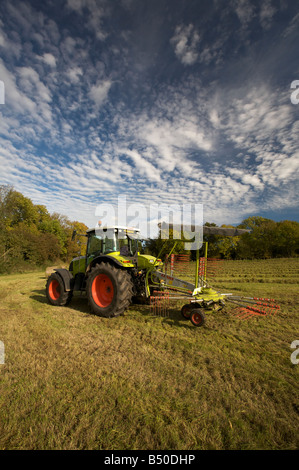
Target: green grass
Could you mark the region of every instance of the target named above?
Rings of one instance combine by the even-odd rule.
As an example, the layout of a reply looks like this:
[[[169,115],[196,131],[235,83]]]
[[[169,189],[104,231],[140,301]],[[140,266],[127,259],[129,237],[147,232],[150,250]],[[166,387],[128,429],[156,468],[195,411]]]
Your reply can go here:
[[[0,277],[0,339],[5,345],[5,364],[0,366],[0,449],[148,449],[152,450],[173,449],[298,449],[299,402],[298,397],[299,366],[291,363],[291,342],[299,338],[297,304],[299,259],[286,260],[238,261],[225,261],[211,284],[223,291],[263,297],[274,297],[282,308],[276,316],[241,320],[236,317],[228,304],[222,312],[208,313],[206,326],[197,328],[181,317],[178,306],[173,306],[167,318],[153,316],[147,306],[132,306],[122,318],[106,319],[90,315],[86,300],[76,295],[69,307],[54,307],[47,304],[44,293],[45,279],[44,273],[30,273]]]

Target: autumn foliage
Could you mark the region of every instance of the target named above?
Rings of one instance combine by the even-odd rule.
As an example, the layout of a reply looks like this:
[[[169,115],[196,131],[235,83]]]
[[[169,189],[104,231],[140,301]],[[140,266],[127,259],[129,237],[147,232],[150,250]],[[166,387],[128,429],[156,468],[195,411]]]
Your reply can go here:
[[[85,253],[85,244],[80,239],[76,241],[71,240],[73,230],[75,229],[80,233],[84,233],[87,228],[85,224],[75,221],[71,221],[66,217],[58,213],[50,214],[44,205],[36,205],[28,198],[8,186],[0,186],[0,273],[29,269],[30,267],[41,266],[59,261],[68,262],[71,258]]]

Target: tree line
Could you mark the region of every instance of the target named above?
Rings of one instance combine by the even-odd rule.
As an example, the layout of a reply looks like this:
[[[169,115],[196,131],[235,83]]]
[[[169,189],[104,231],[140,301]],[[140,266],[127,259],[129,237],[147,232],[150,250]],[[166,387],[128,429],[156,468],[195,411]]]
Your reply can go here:
[[[50,263],[63,262],[67,262],[73,257],[84,253],[85,249],[85,242],[78,236],[76,241],[72,241],[72,233],[74,229],[79,233],[84,233],[87,229],[86,225],[77,221],[71,221],[65,216],[58,213],[50,214],[44,205],[35,205],[31,200],[15,190],[10,186],[1,185],[0,188],[0,273],[7,273],[15,271],[19,271],[37,266],[44,266]]]
[[[79,221],[71,221],[64,215],[57,213],[50,214],[44,205],[36,205],[27,197],[16,191],[10,186],[1,185],[0,190],[0,273],[6,273],[59,262],[68,263],[73,257],[85,254],[86,240],[82,237],[76,237],[76,241],[72,241],[73,230],[84,234],[88,227]],[[252,259],[282,257],[294,257],[299,255],[299,222],[286,220],[278,222],[258,216],[246,218],[237,228],[250,229],[250,232],[238,237],[226,237],[214,235],[204,236],[204,241],[208,242],[209,247],[208,256],[226,259]],[[158,256],[164,242],[160,235],[155,239],[148,240],[145,244],[145,252]],[[178,241],[174,253],[186,253],[184,249],[184,242]],[[163,254],[169,253],[173,245],[173,240],[168,240]],[[213,223],[205,223],[209,226],[217,226]],[[190,255],[194,257],[194,251]]]
[[[264,259],[282,257],[295,257],[299,255],[299,222],[286,220],[278,222],[258,216],[252,216],[244,220],[236,227],[250,230],[250,232],[236,237],[213,235],[203,235],[203,241],[208,243],[208,256],[223,259]],[[147,242],[145,250],[149,253],[158,256],[164,243],[165,245],[162,255],[170,252],[173,243],[171,229],[169,233],[170,240],[166,242],[161,239],[161,230],[157,239],[152,239]],[[180,254],[187,253],[184,249],[185,243],[179,240],[176,245],[174,253]],[[205,226],[217,226],[216,224],[207,222]],[[195,252],[191,252],[191,258],[195,259]],[[231,225],[223,225],[220,227],[234,227]]]

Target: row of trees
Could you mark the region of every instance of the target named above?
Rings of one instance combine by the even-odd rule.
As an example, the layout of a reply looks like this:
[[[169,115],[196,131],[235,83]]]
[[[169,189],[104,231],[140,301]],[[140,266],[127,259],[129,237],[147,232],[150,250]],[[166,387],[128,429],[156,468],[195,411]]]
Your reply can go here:
[[[249,229],[251,232],[237,237],[225,237],[217,235],[204,235],[203,240],[208,243],[208,256],[226,259],[260,259],[280,257],[295,257],[299,255],[299,223],[294,221],[287,220],[278,222],[262,217],[249,217],[239,224],[237,228]],[[165,241],[161,239],[161,232],[158,238],[153,240],[149,240],[146,245],[146,251],[157,256],[159,253]],[[184,249],[184,242],[178,241],[175,250],[177,254],[186,253]],[[170,252],[174,241],[170,240],[166,242],[164,254]],[[206,226],[217,226],[213,223],[205,223]],[[222,225],[222,227],[234,227],[230,225]],[[194,257],[196,253],[192,252],[190,256]]]
[[[85,248],[86,240],[77,236],[76,241],[72,241],[73,230],[84,234],[87,228],[85,224],[75,221],[71,221],[63,215],[56,213],[50,214],[44,205],[34,205],[31,200],[8,186],[0,186],[0,273],[9,272],[22,269],[26,266],[41,266],[59,261],[69,262],[73,257],[85,254]],[[299,256],[299,223],[287,220],[279,222],[260,217],[251,217],[244,220],[238,227],[252,230],[251,232],[238,237],[226,237],[214,235],[204,236],[204,241],[209,242],[209,256],[226,259],[250,259],[259,258],[290,257]],[[150,240],[145,244],[145,251],[154,255],[158,255],[164,242],[159,235],[158,239]],[[175,249],[175,253],[184,253],[184,243],[179,241]],[[169,240],[163,254],[169,253],[174,241]],[[205,224],[209,226],[217,226],[211,223]],[[194,251],[190,254],[194,257]]]
[[[71,241],[72,233],[74,229],[83,234],[87,228],[84,224],[77,222],[70,221],[66,216],[56,213],[50,214],[44,205],[36,205],[29,199],[9,186],[0,186],[0,273],[9,272],[16,270],[22,269],[27,266],[40,266],[60,260],[65,262],[84,251],[84,243],[80,243],[80,237],[75,241]]]

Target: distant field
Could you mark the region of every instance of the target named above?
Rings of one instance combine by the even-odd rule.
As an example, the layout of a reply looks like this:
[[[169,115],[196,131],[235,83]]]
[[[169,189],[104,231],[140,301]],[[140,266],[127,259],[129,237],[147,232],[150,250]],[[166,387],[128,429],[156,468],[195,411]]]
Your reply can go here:
[[[47,304],[44,291],[45,273],[18,274],[0,277],[0,340],[5,344],[5,364],[0,365],[0,449],[148,449],[152,450],[239,449],[298,449],[299,408],[298,391],[299,366],[291,363],[291,342],[299,340],[298,321],[298,299],[299,259],[276,259],[253,261],[224,261],[211,282],[220,291],[275,298],[282,308],[276,316],[243,320],[237,318],[229,304],[221,312],[208,313],[206,326],[197,328],[180,316],[179,305],[172,308],[168,318],[154,317],[147,306],[132,306],[122,318],[106,319],[90,315],[86,300],[76,295],[69,307],[54,307]]]

